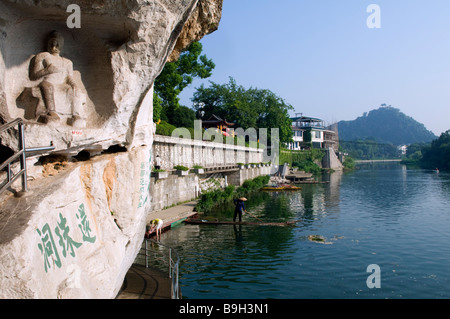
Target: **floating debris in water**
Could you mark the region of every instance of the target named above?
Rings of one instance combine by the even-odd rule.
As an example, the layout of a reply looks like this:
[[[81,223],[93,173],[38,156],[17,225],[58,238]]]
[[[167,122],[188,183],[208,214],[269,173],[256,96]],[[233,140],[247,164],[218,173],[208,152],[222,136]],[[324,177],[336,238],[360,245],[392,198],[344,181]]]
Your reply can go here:
[[[327,240],[324,236],[320,235],[310,235],[307,237],[309,241],[325,244],[333,244],[331,241],[333,241],[335,241],[344,238],[343,236],[335,236],[329,241],[327,241]]]
[[[318,235],[309,235],[308,238],[308,240],[315,242],[321,243],[324,244],[331,244],[331,242],[326,242],[326,238],[324,236]]]

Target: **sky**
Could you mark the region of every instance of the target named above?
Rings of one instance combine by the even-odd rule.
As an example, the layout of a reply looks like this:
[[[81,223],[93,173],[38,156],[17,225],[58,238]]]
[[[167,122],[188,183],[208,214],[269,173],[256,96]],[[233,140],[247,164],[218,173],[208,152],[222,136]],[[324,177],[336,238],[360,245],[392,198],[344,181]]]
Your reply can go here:
[[[291,116],[301,113],[305,116],[321,118],[327,125],[342,120],[354,120],[365,112],[378,108],[383,104],[391,105],[421,123],[438,136],[450,128],[450,0],[234,0],[224,0],[222,18],[218,30],[202,39],[203,53],[216,64],[211,77],[205,80],[197,79],[180,94],[180,104],[192,107],[191,99],[195,91],[202,83],[208,88],[210,81],[220,84],[226,84],[232,76],[237,84],[248,88],[269,89],[295,108]],[[375,11],[367,11],[370,4],[376,4],[379,9],[379,20],[373,20]],[[368,28],[368,22],[379,22],[379,28]]]

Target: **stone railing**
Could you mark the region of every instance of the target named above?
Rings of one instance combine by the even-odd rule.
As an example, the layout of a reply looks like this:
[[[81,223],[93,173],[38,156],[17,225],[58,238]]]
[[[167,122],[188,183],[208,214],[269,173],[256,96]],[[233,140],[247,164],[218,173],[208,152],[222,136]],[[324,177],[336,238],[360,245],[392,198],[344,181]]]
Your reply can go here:
[[[161,159],[161,168],[170,170],[176,165],[181,165],[190,168],[196,165],[205,167],[210,167],[231,165],[235,165],[239,163],[247,164],[252,163],[259,163],[263,161],[263,154],[264,150],[255,148],[211,142],[199,140],[179,138],[167,136],[155,135],[153,145],[153,158],[159,155]]]

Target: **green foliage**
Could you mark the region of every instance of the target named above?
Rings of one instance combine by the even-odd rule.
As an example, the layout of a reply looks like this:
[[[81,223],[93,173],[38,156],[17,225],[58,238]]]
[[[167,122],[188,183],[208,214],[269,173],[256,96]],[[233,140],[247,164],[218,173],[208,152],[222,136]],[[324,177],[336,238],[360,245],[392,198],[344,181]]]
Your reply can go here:
[[[358,159],[362,160],[383,159],[389,159],[400,158],[400,152],[396,146],[391,144],[385,144],[379,143],[372,139],[365,139],[367,140],[345,141],[340,141],[340,149],[349,154],[349,156]]]
[[[323,150],[319,149],[314,149],[298,151],[285,149],[280,150],[280,164],[288,163],[291,166],[293,166],[295,162],[300,163],[298,162],[309,161],[316,161],[320,162],[325,154]]]
[[[176,129],[176,127],[164,121],[162,119],[160,123],[156,125],[156,134],[161,135],[167,136],[171,136],[172,132]]]
[[[204,55],[201,55],[202,50],[202,46],[200,42],[195,42],[190,45],[188,49],[182,53],[177,61],[166,64],[162,72],[155,81],[154,87],[155,93],[160,99],[157,111],[160,109],[160,118],[172,123],[180,119],[176,117],[177,112],[180,106],[178,97],[182,90],[192,83],[194,77],[204,79],[211,76],[215,64]]]
[[[423,149],[427,147],[430,147],[431,143],[415,143],[408,146],[405,156],[402,159],[402,163],[408,165],[420,166],[421,165],[421,161],[423,157],[422,150]]]
[[[235,187],[234,185],[228,185],[224,190],[218,189],[213,191],[207,192],[202,194],[196,206],[195,210],[199,212],[206,212],[210,211],[215,207],[222,204],[232,200],[234,195]]]
[[[194,122],[196,119],[196,112],[189,108],[184,106],[179,106],[177,110],[175,111],[173,115],[170,123],[173,125],[177,127],[181,127],[190,129],[190,128],[194,129]]]
[[[352,121],[340,121],[338,124],[340,141],[345,141],[364,140],[368,138],[382,144],[404,145],[421,142],[429,142],[437,138],[432,132],[427,130],[424,125],[401,112],[399,109],[383,104],[379,109],[373,110]]]
[[[348,156],[346,156],[343,164],[344,168],[349,169],[354,169],[356,165],[354,159],[352,157]]]
[[[298,151],[283,149],[280,153],[280,164],[288,163],[292,167],[296,167],[303,171],[310,173],[316,174],[320,174],[322,170],[320,166],[315,163],[320,162],[325,154],[323,150],[319,149],[314,149]]]
[[[439,138],[431,142],[431,145],[423,147],[421,152],[424,156],[420,159],[420,163],[422,167],[428,168],[432,169],[437,168],[440,170],[450,170],[450,129],[444,133],[441,134]]]
[[[188,171],[189,169],[190,168],[181,165],[178,165],[174,166],[174,169],[184,171]]]
[[[213,191],[202,194],[195,209],[198,212],[208,212],[210,211],[219,205],[229,202],[236,198],[247,196],[253,192],[259,190],[269,182],[271,176],[260,176],[252,180],[248,180],[244,182],[242,186],[237,188],[233,185],[229,185],[223,190],[218,189]]]
[[[294,162],[292,166],[293,167],[298,167],[299,170],[307,172],[307,173],[320,174],[322,170],[320,166],[319,166],[314,162],[310,160],[306,160],[304,161],[298,162]]]
[[[259,176],[257,178],[245,181],[242,186],[236,189],[236,196],[237,198],[245,196],[249,194],[254,191],[258,190],[265,186],[269,181],[270,180],[270,176]]]
[[[402,160],[402,163],[409,165],[415,165],[423,168],[432,169],[438,168],[440,170],[450,170],[450,129],[440,135],[440,137],[430,143],[416,143],[409,146],[407,150],[406,155]]]
[[[426,129],[424,125],[405,115],[398,109],[383,104],[379,109],[371,111],[353,121],[342,121],[338,123],[339,128],[340,148],[350,156],[356,159],[366,160],[377,159],[391,159],[400,157],[400,153],[395,145],[401,145],[415,143],[410,152],[416,153],[414,159],[409,156],[412,154],[407,154],[405,161],[417,161],[420,156],[417,152],[424,144],[436,138],[434,134]]]
[[[153,120],[156,124],[161,118],[162,114],[162,102],[158,95],[157,95],[155,91],[153,94]]]
[[[259,128],[267,128],[268,141],[271,141],[271,128],[279,128],[280,143],[289,143],[292,139],[292,130],[290,117],[288,112],[294,108],[290,105],[286,104],[284,100],[268,90],[263,90],[254,88],[246,89],[242,86],[237,85],[236,81],[232,77],[227,84],[218,84],[210,81],[210,87],[206,88],[203,84],[197,90],[194,94],[193,101],[196,106],[197,115],[201,115],[203,119],[207,119],[214,114],[230,122],[235,123],[235,127],[245,129],[254,128],[257,132]]]

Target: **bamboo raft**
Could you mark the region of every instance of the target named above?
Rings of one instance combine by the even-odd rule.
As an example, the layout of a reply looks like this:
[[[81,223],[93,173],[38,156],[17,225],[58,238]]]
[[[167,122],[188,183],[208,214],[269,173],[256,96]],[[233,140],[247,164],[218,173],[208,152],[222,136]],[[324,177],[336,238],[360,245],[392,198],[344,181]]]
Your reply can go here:
[[[261,189],[264,191],[298,191],[302,189],[301,187],[294,186],[290,186],[290,185],[288,186],[266,186]]]
[[[244,225],[265,226],[279,226],[283,227],[288,226],[292,226],[301,221],[302,220],[298,220],[283,222],[245,222],[223,221],[212,221],[197,219],[186,219],[184,222],[188,224],[207,225]]]

